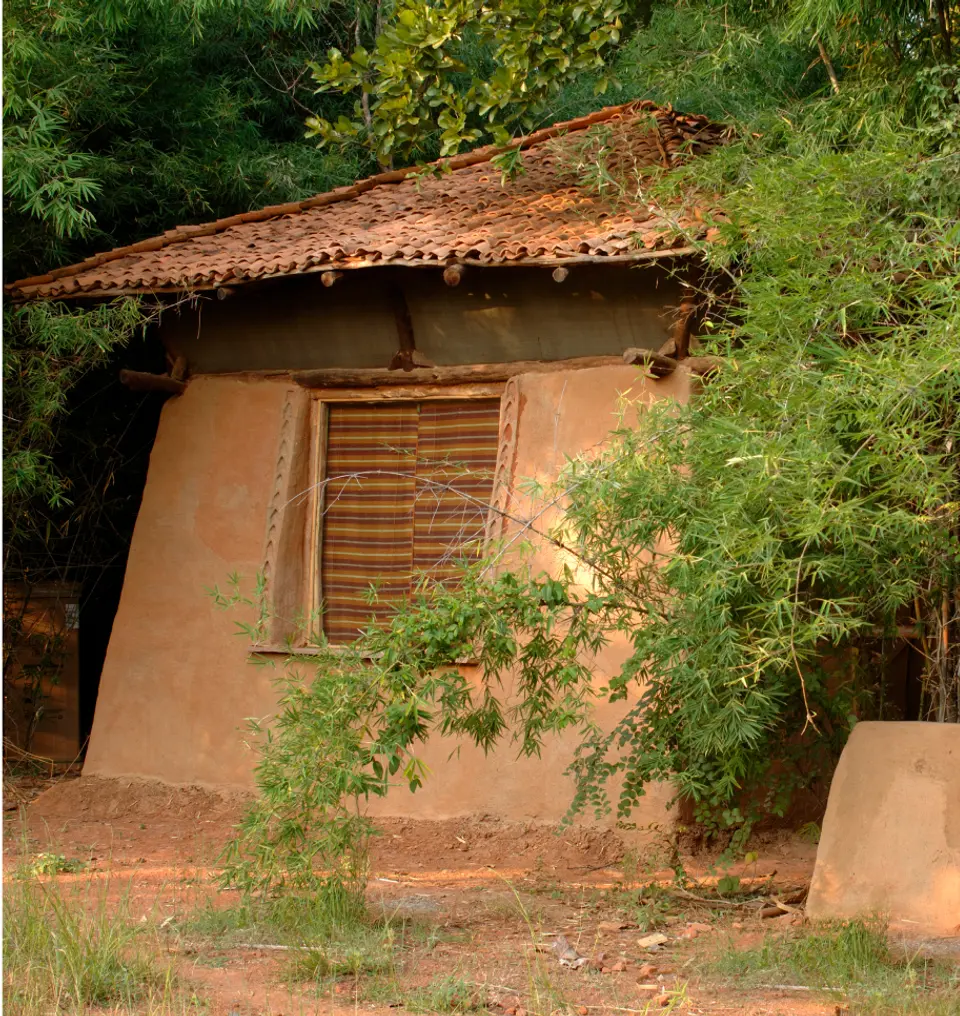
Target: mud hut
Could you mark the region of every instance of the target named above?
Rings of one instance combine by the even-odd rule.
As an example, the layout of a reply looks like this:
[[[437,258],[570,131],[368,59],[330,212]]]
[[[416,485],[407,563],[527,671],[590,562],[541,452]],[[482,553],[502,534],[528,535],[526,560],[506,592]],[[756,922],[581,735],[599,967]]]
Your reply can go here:
[[[349,641],[372,613],[364,592],[377,583],[384,610],[401,603],[417,574],[445,570],[459,545],[502,536],[519,509],[518,480],[554,478],[566,457],[596,450],[614,425],[624,392],[640,410],[654,399],[687,399],[698,363],[687,355],[696,313],[690,286],[697,270],[689,240],[706,231],[700,214],[645,204],[581,186],[585,166],[636,180],[719,143],[723,129],[701,117],[636,103],[553,126],[522,139],[523,172],[506,182],[488,147],[425,169],[388,172],[307,200],[189,226],[11,286],[14,300],[103,300],[130,294],[169,305],[155,331],[170,364],[166,376],[123,372],[127,385],[167,393],[101,681],[84,773],[216,786],[249,786],[253,759],[240,734],[246,717],[269,715],[273,701],[269,670],[249,666],[251,658],[282,652],[300,617],[315,615],[332,643]],[[571,797],[561,775],[575,745],[558,737],[538,760],[517,760],[508,752],[487,758],[467,747],[451,760],[449,744],[429,746],[433,777],[418,796],[398,795],[380,808],[431,819],[486,812],[508,819],[557,820]],[[232,572],[263,575],[279,618],[258,644],[240,638],[206,591]],[[612,644],[594,662],[601,680],[616,670],[629,647]],[[635,818],[639,824],[660,819],[664,801],[653,793]]]

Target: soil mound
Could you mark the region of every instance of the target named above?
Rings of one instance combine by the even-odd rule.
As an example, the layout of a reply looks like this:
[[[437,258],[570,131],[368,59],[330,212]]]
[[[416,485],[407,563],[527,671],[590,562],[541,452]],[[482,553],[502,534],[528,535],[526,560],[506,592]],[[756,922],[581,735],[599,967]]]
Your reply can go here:
[[[52,823],[73,820],[92,822],[110,822],[116,820],[144,821],[159,818],[166,820],[196,819],[233,824],[238,821],[246,804],[252,799],[247,792],[205,788],[197,786],[175,786],[153,781],[119,778],[82,777],[59,781],[38,796],[31,806],[31,815]]]
[[[253,796],[243,791],[167,784],[127,778],[84,777],[60,780],[39,795],[29,807],[29,825],[42,841],[53,835],[107,853],[116,861],[162,855],[166,863],[211,861],[228,839]],[[375,871],[396,873],[491,867],[516,870],[540,869],[558,877],[578,877],[622,860],[625,848],[622,838],[614,830],[575,826],[558,834],[556,826],[504,821],[492,816],[472,816],[439,821],[402,818],[379,818],[371,853]]]

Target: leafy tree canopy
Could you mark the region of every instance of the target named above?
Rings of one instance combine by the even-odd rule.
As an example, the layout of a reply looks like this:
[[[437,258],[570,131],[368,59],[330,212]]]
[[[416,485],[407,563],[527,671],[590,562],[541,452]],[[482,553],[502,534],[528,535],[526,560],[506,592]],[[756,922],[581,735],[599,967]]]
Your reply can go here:
[[[383,164],[391,161],[395,152],[406,156],[422,148],[424,139],[438,129],[440,156],[456,153],[464,145],[474,145],[488,131],[499,145],[509,140],[509,126],[531,128],[550,100],[573,75],[597,71],[596,93],[607,90],[606,59],[620,38],[626,4],[621,0],[588,3],[581,0],[495,0],[443,0],[431,4],[416,0],[399,0],[369,49],[360,44],[347,56],[332,48],[325,64],[310,64],[320,90],[358,91],[361,96],[353,110],[359,121],[342,115],[335,124],[318,116],[307,121],[311,132],[326,142],[346,142],[362,137]]]
[[[304,118],[319,109],[309,84],[306,60],[350,39],[360,8],[351,3],[262,0],[72,0],[51,4],[37,0],[13,0],[4,6],[4,280],[22,278],[161,232],[174,224],[206,220],[264,204],[298,199],[353,180],[374,163],[363,152],[320,154],[303,141]],[[112,308],[5,308],[4,483],[7,565],[15,571],[61,576],[90,562],[76,544],[121,543],[129,538],[136,498],[110,520],[100,510],[129,465],[128,456],[103,430],[113,399],[97,409],[102,396],[76,405],[72,393],[91,370],[104,369],[156,313],[130,301]],[[333,112],[347,105],[339,96],[326,97],[320,105]],[[120,413],[109,425],[121,436],[128,424]]]

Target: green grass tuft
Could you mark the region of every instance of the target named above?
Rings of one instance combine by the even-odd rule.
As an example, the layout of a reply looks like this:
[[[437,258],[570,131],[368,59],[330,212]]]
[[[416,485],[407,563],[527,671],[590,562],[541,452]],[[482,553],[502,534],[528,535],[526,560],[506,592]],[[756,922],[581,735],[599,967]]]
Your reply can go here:
[[[158,966],[143,946],[140,930],[127,917],[123,901],[116,907],[107,907],[106,883],[94,899],[66,899],[56,881],[40,881],[25,874],[7,884],[4,894],[3,947],[4,1012],[22,1016],[58,1011],[78,1012],[90,1006],[127,1006],[155,1001],[170,995],[174,982],[172,971]]]
[[[208,904],[191,914],[178,925],[181,934],[221,940],[220,944],[260,942],[270,944],[301,945],[327,941],[333,937],[371,924],[367,911],[350,900],[335,899],[324,895],[291,894],[272,897],[245,896],[234,906],[218,907]]]
[[[482,993],[477,986],[456,976],[449,975],[434,980],[427,985],[408,992],[404,999],[404,1005],[410,1011],[416,1013],[451,1013],[458,1014],[483,1010],[485,1006],[482,1000]]]
[[[64,855],[51,853],[40,853],[27,865],[20,872],[21,877],[30,877],[49,876],[64,873],[76,873],[86,869],[86,862],[73,858],[68,858]]]
[[[463,1014],[485,1010],[483,987],[451,974],[437,978],[423,986],[408,988],[401,985],[396,977],[375,980],[364,986],[363,997],[366,1001],[392,1006],[401,1006],[407,1011],[420,1014],[435,1013]]]
[[[381,934],[377,934],[373,928],[367,936],[353,935],[348,940],[332,941],[307,949],[294,960],[290,967],[288,974],[290,980],[321,982],[333,978],[387,973],[392,970],[394,963],[392,943]]]
[[[880,1016],[955,1016],[960,1013],[960,971],[917,957],[897,956],[890,950],[882,923],[856,920],[813,928],[793,936],[770,935],[759,947],[740,950],[729,944],[707,963],[704,973],[748,987],[770,986],[784,984],[803,986],[845,996],[853,1013]]]

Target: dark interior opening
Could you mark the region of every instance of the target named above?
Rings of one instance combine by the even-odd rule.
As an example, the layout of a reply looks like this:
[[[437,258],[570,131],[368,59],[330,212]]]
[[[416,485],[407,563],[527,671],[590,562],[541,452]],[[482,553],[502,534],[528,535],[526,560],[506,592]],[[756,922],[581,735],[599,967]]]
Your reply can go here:
[[[79,611],[79,684],[80,744],[85,746],[91,731],[102,669],[119,601],[136,518],[140,508],[151,453],[165,397],[161,394],[130,391],[118,381],[121,367],[163,374],[167,369],[164,351],[155,336],[137,337],[102,368],[90,373],[74,391],[68,423],[70,429],[83,438],[86,481],[92,488],[92,509],[86,525],[81,524],[73,560],[81,589]]]
[[[886,651],[886,657],[883,661],[883,672],[877,706],[879,719],[891,721],[920,721],[923,702],[923,678],[924,660],[918,643],[912,639],[904,639],[890,644]]]
[[[160,373],[167,371],[164,349],[154,335],[137,336],[100,366],[86,373],[69,393],[66,411],[57,421],[53,464],[66,485],[66,502],[55,505],[38,496],[19,520],[17,535],[5,548],[5,590],[25,590],[28,604],[56,603],[59,592],[76,606],[50,629],[48,620],[30,630],[48,646],[59,645],[56,627],[63,623],[70,632],[69,640],[41,665],[48,672],[40,696],[22,698],[25,704],[40,702],[44,711],[37,730],[37,749],[63,763],[83,752],[92,727],[102,668],[119,601],[132,536],[145,485],[151,450],[156,436],[164,395],[130,391],[118,381],[121,367]],[[18,658],[33,651],[19,634],[15,641]],[[5,682],[4,693],[25,694]],[[21,749],[33,743],[33,736],[26,733]],[[16,729],[31,730],[29,717]]]

